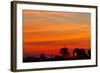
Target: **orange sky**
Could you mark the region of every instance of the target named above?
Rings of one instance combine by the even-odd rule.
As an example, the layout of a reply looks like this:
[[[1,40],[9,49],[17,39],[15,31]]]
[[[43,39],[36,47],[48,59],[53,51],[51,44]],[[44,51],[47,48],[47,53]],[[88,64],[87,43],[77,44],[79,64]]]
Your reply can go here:
[[[23,41],[24,53],[25,55],[34,54],[39,54],[43,53],[50,54],[57,54],[60,48],[64,47],[68,47],[70,49],[77,48],[75,47],[82,48],[91,48],[90,45],[90,37],[91,39],[90,34],[91,36],[90,31],[90,14],[88,13],[82,13],[66,12],[62,12],[46,11],[37,11],[27,10],[23,10]]]

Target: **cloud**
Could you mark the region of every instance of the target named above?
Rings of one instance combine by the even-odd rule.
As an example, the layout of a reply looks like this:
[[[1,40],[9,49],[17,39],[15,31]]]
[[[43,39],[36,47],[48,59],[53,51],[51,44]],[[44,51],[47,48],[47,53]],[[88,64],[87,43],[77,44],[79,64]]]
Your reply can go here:
[[[91,26],[90,23],[90,14],[88,13],[83,13],[67,12],[61,12],[45,11],[32,11],[24,10],[23,16],[24,18],[24,32],[23,30],[24,36],[23,35],[24,42],[35,42],[39,41],[37,42],[44,41],[48,41],[52,40],[50,41],[64,40],[68,40],[72,41],[72,40],[76,41],[76,42],[81,40],[82,39],[90,39],[90,29],[91,31],[90,26]]]
[[[90,14],[88,13],[83,13],[69,12],[60,12],[46,11],[31,11],[30,10],[31,14],[27,13],[29,14],[24,14],[23,16],[25,21],[30,21],[28,22],[37,21],[44,24],[45,23],[56,23],[58,25],[60,23],[67,23],[80,24],[90,24]],[[26,11],[25,9],[24,11]]]

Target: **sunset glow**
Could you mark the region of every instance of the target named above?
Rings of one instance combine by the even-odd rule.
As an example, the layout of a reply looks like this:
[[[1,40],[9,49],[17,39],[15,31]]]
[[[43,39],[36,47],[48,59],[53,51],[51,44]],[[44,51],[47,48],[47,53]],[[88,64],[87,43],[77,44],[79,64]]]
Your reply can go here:
[[[87,48],[85,49],[91,48],[91,28],[90,22],[91,18],[89,13],[82,13],[68,12],[64,12],[48,11],[44,11],[28,10],[23,10],[23,50],[24,56],[33,55],[33,56],[40,55],[42,53],[53,55],[54,54],[59,54],[59,49],[63,47],[66,47],[70,49],[79,48]]]

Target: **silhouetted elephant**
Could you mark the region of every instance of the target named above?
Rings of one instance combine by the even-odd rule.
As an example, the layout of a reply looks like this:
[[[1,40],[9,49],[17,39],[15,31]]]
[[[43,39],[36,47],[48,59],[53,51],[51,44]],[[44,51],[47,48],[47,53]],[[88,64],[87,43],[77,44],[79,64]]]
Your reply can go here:
[[[69,52],[68,53],[68,48],[64,48],[66,47],[60,49],[60,54],[63,56],[61,57],[68,58]]]
[[[84,49],[75,48],[73,52],[74,57],[80,59],[88,58],[87,57],[87,55]]]

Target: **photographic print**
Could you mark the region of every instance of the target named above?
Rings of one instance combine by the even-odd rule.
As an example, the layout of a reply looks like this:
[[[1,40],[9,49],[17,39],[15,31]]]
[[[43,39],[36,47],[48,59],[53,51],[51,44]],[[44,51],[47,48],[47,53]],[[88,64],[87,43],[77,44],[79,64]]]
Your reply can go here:
[[[60,4],[46,3],[32,2],[28,2],[12,1],[12,28],[12,36],[11,61],[11,70],[14,71],[23,71],[38,70],[57,69],[69,68],[86,67],[92,67],[97,66],[97,35],[97,7],[95,6],[76,5],[66,4]]]
[[[91,22],[90,24],[91,15],[90,13],[86,13],[72,12],[64,12],[48,11],[44,11],[36,10],[38,11],[30,10],[23,10],[23,62],[27,62],[42,61],[47,61],[64,60],[69,60],[86,59],[90,59],[91,53]]]

